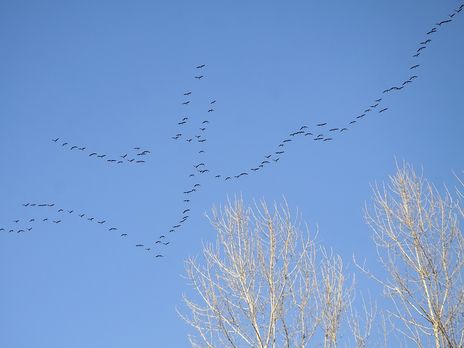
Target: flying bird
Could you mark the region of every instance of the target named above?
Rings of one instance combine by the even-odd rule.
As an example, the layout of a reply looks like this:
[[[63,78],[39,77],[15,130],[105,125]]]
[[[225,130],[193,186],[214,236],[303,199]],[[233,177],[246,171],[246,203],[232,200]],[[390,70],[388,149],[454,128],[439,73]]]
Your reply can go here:
[[[379,111],[379,113],[380,113],[384,112],[388,110],[388,108],[385,108]]]
[[[356,120],[352,120],[354,121],[349,122],[349,124],[353,124],[356,123]]]
[[[421,66],[419,64],[415,64],[417,65],[413,65],[411,68],[410,66],[410,70],[415,69]]]
[[[211,104],[215,104],[216,102],[216,100],[214,100],[209,103]]]
[[[199,76],[195,76],[196,79],[200,79],[204,77],[205,76],[201,75]]]
[[[209,112],[213,112],[215,110],[213,109],[209,109],[208,112],[209,114]]]
[[[191,101],[186,101],[182,103],[184,105],[188,105],[190,102]]]
[[[134,246],[139,247],[144,247],[144,244],[137,244]]]
[[[426,45],[432,41],[431,39],[427,39],[426,41],[419,43],[422,45]]]
[[[439,26],[442,26],[440,25],[445,24],[453,21],[450,19],[446,20],[444,20],[436,24]]]
[[[127,233],[123,233],[122,235],[121,233],[121,237],[126,237],[127,235]]]
[[[317,126],[323,126],[327,124],[328,123],[321,123],[317,124]]]
[[[206,66],[205,64],[201,64],[201,65],[195,67],[198,69],[200,69]]]
[[[98,224],[103,224],[107,221],[105,220],[101,220],[103,221],[97,221]]]
[[[56,142],[60,139],[58,138],[54,139],[51,140],[54,142]]]
[[[340,132],[346,131],[349,129],[345,127],[341,129]]]
[[[329,131],[336,131],[340,129],[338,128],[333,128],[329,129]]]
[[[61,220],[54,220],[53,223],[57,224],[61,222]]]
[[[90,154],[89,157],[96,155],[98,154],[94,152]]]
[[[85,215],[86,214],[79,214],[79,217],[83,218]]]
[[[163,255],[159,254],[155,256],[155,258],[164,257]]]
[[[333,139],[331,138],[326,138],[322,141],[326,142],[324,141],[330,141]]]
[[[185,93],[184,92],[184,96],[188,96],[191,95],[192,92],[190,91]]]

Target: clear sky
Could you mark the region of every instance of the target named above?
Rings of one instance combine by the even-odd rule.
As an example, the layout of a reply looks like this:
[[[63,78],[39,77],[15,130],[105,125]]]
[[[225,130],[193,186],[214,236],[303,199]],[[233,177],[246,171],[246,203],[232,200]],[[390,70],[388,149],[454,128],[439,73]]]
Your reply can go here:
[[[247,202],[254,199],[281,200],[283,196],[319,234],[319,240],[350,260],[353,253],[371,262],[375,271],[375,252],[361,211],[371,196],[370,185],[395,173],[395,158],[409,161],[436,183],[453,183],[452,171],[463,170],[464,11],[430,35],[425,34],[459,5],[457,1],[390,0],[386,1],[205,1],[17,1],[0,1],[0,229],[0,286],[0,347],[16,348],[149,347],[188,347],[187,334],[191,331],[176,314],[183,293],[191,291],[182,276],[186,257],[200,254],[202,243],[215,237],[204,215],[214,205],[224,204],[228,197],[242,194]],[[382,102],[355,124],[348,124],[382,96]],[[384,89],[400,85],[412,75],[419,76],[401,90],[382,94]],[[287,136],[305,124],[314,135]],[[416,59],[412,56],[428,36],[432,40]],[[168,231],[180,221],[186,208],[189,218],[174,232]],[[192,165],[204,162],[211,172],[198,173]],[[267,154],[273,154],[267,165],[253,172]],[[22,207],[24,203],[56,204],[52,207]],[[312,140],[320,131],[332,141]],[[244,171],[251,173],[238,179],[223,180]],[[139,157],[134,146],[151,152]],[[154,244],[161,234],[168,245]],[[199,182],[196,193],[183,194]],[[288,137],[294,140],[278,148],[279,143]],[[275,151],[286,150],[277,163]],[[349,125],[347,131],[327,131]],[[131,157],[146,163],[127,162]],[[185,117],[189,117],[185,125],[177,125]],[[207,130],[199,130],[204,119]],[[93,152],[107,157],[88,156]],[[178,140],[170,138],[182,132]],[[360,279],[360,286],[370,282]]]

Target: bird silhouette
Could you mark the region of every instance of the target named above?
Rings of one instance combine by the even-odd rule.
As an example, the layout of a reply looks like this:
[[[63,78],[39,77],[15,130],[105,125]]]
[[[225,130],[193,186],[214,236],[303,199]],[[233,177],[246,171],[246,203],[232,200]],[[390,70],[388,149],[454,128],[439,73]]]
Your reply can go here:
[[[213,112],[214,110],[215,109],[210,109],[206,112],[210,113],[208,112]]]
[[[427,39],[427,40],[420,43],[422,45],[426,45],[432,41],[431,39]]]
[[[421,66],[419,64],[415,64],[417,65],[413,65],[411,68],[410,66],[410,70],[415,69]]]
[[[54,142],[56,142],[60,139],[58,138],[54,139],[51,140]]]
[[[159,254],[158,253],[155,257],[155,258],[164,257],[163,255]]]
[[[201,79],[205,76],[201,75],[199,76],[195,76],[196,79]]]
[[[206,66],[205,64],[201,64],[201,65],[195,67],[198,69],[200,69]]]
[[[317,124],[317,126],[323,126],[327,124],[328,123],[321,123]]]
[[[380,113],[384,112],[388,110],[388,108],[385,108],[379,111],[379,113]]]
[[[86,214],[79,214],[79,217],[83,218],[85,215]]]
[[[184,96],[188,96],[191,95],[192,92],[190,91],[185,93],[184,92]]]
[[[134,246],[139,247],[144,247],[144,244],[137,244]]]
[[[444,20],[436,24],[439,26],[440,26],[447,23],[452,22],[452,20],[451,19],[445,20]]]
[[[127,233],[123,233],[122,235],[121,233],[121,237],[126,237],[127,235]]]
[[[345,127],[341,129],[340,132],[346,131],[349,129]]]
[[[61,220],[54,220],[53,223],[57,224],[61,222]]]
[[[190,101],[186,101],[181,103],[184,105],[188,105],[190,102]]]
[[[340,129],[338,128],[333,128],[329,129],[329,131],[336,131]]]

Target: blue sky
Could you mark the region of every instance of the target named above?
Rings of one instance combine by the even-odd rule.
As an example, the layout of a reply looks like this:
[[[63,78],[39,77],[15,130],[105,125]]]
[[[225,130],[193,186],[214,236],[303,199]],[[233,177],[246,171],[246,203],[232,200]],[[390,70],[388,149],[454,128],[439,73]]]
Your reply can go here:
[[[214,239],[214,233],[203,214],[237,194],[247,199],[286,200],[319,234],[320,242],[332,247],[349,261],[353,253],[375,265],[375,252],[361,211],[371,196],[370,184],[385,180],[395,169],[395,159],[409,161],[437,184],[454,182],[452,171],[462,171],[464,60],[464,20],[462,13],[437,31],[419,58],[412,57],[435,23],[446,18],[460,4],[455,1],[216,1],[40,1],[1,1],[0,6],[0,133],[1,177],[0,232],[0,347],[188,347],[187,334],[192,331],[177,316],[175,308],[181,306],[181,294],[190,290],[182,276],[186,257],[200,254],[202,243]],[[327,122],[327,127],[343,127],[382,96],[382,104],[329,142],[315,141],[309,136],[296,136],[285,147],[285,154],[256,173],[230,182],[222,179],[259,165],[266,155],[278,151],[278,144],[303,125],[318,132],[317,123]],[[136,158],[133,147],[150,150],[143,163],[114,164],[88,155],[90,150],[115,158],[126,153]],[[184,141],[196,133],[203,120],[211,121],[202,136],[206,143]],[[384,89],[401,84],[413,74],[420,76],[402,90],[382,95]],[[190,209],[188,220],[172,234],[167,231]],[[201,175],[191,166],[204,161],[211,172]],[[196,182],[201,185],[186,206],[185,194]],[[54,207],[22,207],[25,202],[54,203]],[[170,245],[153,245],[160,235],[167,235]],[[150,245],[150,253],[135,245],[139,243]],[[186,115],[189,119],[185,126],[176,124]],[[71,145],[87,147],[84,151],[70,149]],[[33,227],[24,233],[6,232]],[[176,133],[184,133],[179,140],[171,139]],[[193,78],[201,72],[205,77],[200,80]],[[105,224],[88,221],[91,216]],[[215,99],[214,112],[207,112]],[[62,223],[41,222],[46,218]],[[74,212],[57,212],[60,207]],[[389,108],[379,115],[380,106]],[[361,278],[361,286],[371,284]],[[160,252],[165,258],[153,258]]]

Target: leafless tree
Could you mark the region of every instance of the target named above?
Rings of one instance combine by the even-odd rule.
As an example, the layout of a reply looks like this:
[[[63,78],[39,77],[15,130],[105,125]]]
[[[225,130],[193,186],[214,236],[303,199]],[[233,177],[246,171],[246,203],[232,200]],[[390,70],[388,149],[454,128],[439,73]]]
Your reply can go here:
[[[464,254],[464,240],[460,225],[463,215],[459,194],[454,195],[444,188],[443,194],[421,176],[417,175],[409,165],[403,165],[391,179],[389,184],[374,188],[374,207],[366,212],[366,218],[374,233],[374,241],[377,247],[379,258],[387,274],[386,278],[374,275],[364,266],[359,267],[383,285],[385,294],[392,301],[394,309],[390,313],[390,320],[394,321],[395,328],[419,347],[464,347],[464,284],[463,280]]]
[[[336,347],[341,318],[351,302],[351,286],[346,286],[347,281],[341,258],[328,252],[322,251],[322,257],[318,258],[317,248],[306,227],[302,232],[300,223],[291,219],[288,208],[275,206],[272,213],[264,203],[254,209],[245,207],[240,199],[220,210],[214,210],[210,220],[217,233],[217,244],[207,244],[203,250],[204,260],[189,259],[186,264],[187,276],[198,296],[194,299],[184,296],[184,300],[189,313],[180,315],[195,328],[198,335],[189,338],[193,347],[306,347],[310,341],[318,339],[326,347]]]

